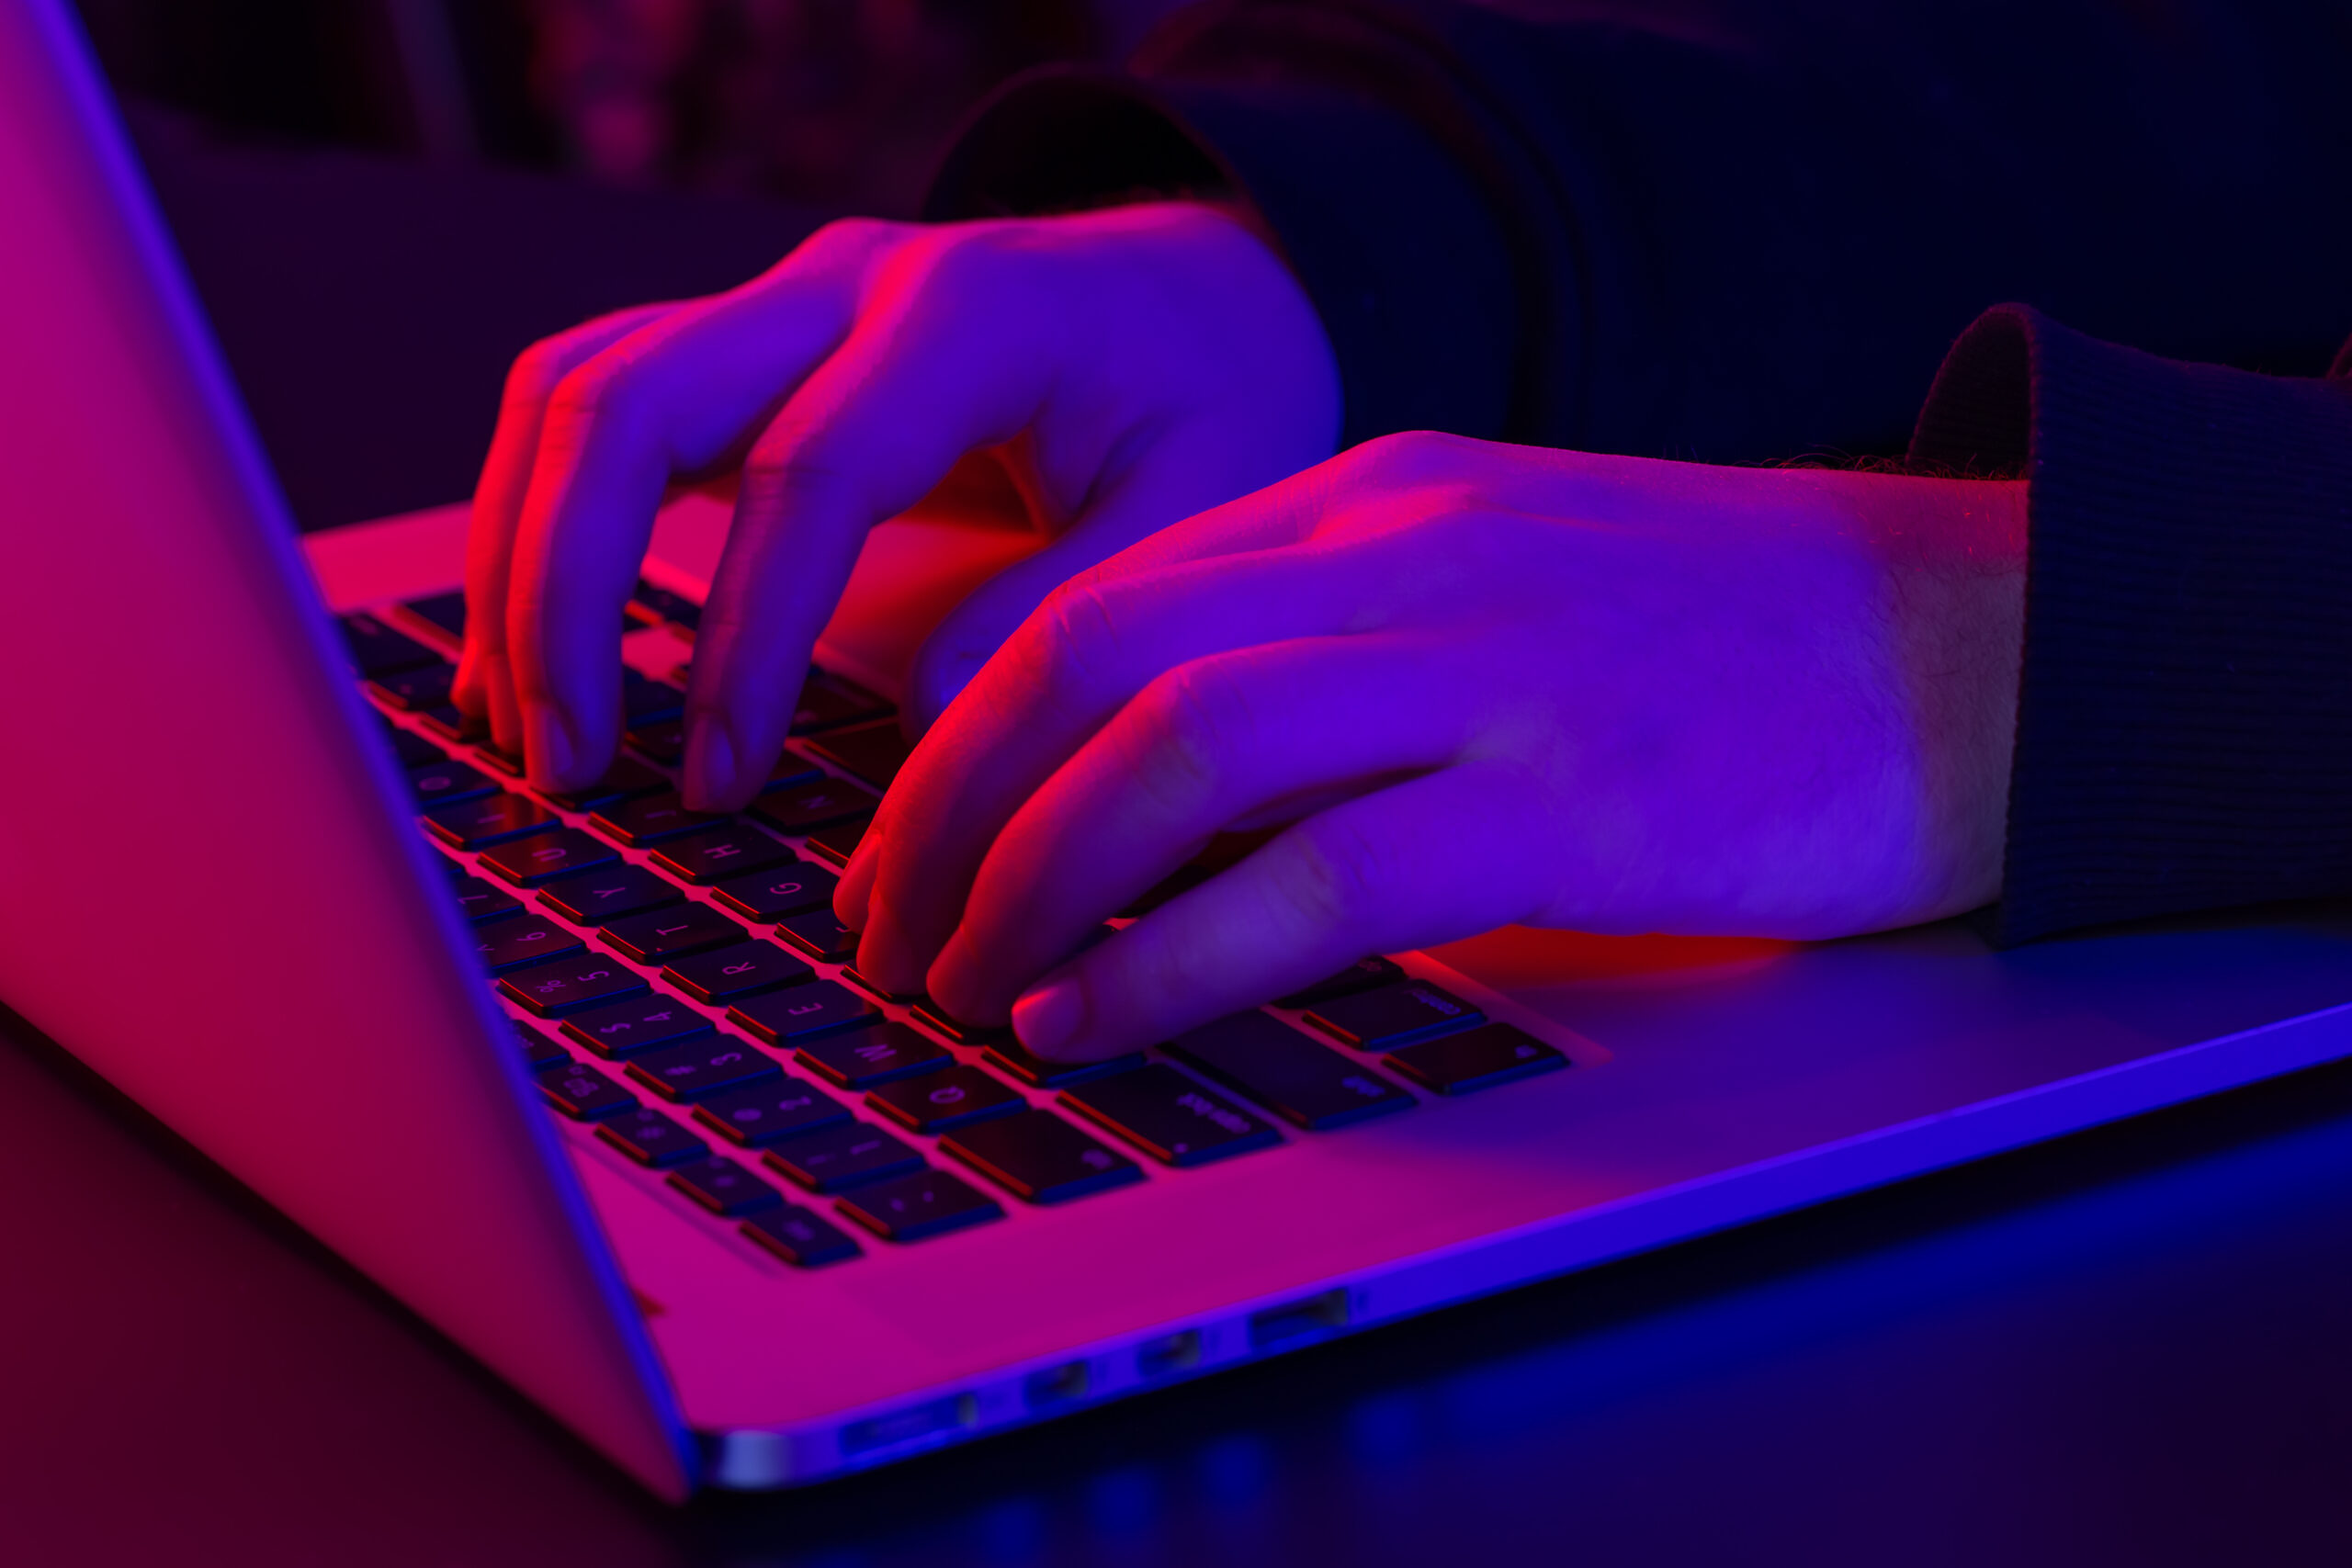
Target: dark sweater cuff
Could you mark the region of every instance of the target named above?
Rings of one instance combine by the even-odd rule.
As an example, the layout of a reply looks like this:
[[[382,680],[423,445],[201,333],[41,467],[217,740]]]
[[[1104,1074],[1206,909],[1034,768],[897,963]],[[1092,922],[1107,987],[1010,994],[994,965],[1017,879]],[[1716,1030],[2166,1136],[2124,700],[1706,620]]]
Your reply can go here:
[[[1436,429],[1490,439],[1503,433],[1511,397],[1518,309],[1508,252],[1492,213],[1460,169],[1414,120],[1371,101],[1310,87],[1140,80],[1112,73],[1057,66],[1018,77],[984,104],[948,149],[923,207],[931,220],[1064,210],[1156,196],[1240,198],[1255,207],[1317,308],[1338,362],[1344,402],[1342,445],[1401,430]]]
[[[2083,336],[2020,306],[1992,310],[1959,339],[1939,373],[1910,447],[1915,463],[1976,474],[2020,473],[2030,481],[2026,636],[1998,939],[2009,944],[2075,927],[2236,905],[2338,895],[2352,889],[2352,384],[2278,378],[2165,360]]]

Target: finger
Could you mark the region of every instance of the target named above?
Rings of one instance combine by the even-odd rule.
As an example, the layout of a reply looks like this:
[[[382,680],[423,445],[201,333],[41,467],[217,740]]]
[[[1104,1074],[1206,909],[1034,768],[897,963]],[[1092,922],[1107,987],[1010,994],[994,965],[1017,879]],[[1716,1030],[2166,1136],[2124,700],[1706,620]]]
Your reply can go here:
[[[941,717],[901,771],[877,819],[885,833],[873,892],[857,928],[868,934],[859,958],[863,971],[900,988],[914,989],[960,919],[963,901],[989,846],[1013,812],[1148,682],[1168,669],[1235,649],[1359,629],[1419,584],[1416,568],[1401,554],[1347,541],[1330,547],[1312,541],[1288,548],[1249,550],[1123,574],[1124,555],[1054,593]]]
[[[491,719],[493,736],[503,750],[520,750],[520,726],[507,656],[506,602],[512,552],[540,440],[548,399],[566,374],[617,340],[679,307],[660,302],[600,317],[534,344],[516,359],[505,380],[499,418],[472,502],[466,572],[467,622],[453,700],[464,713]]]
[[[700,471],[745,446],[778,405],[843,337],[854,316],[864,266],[903,231],[889,224],[831,226],[759,280],[663,318],[607,346],[566,375],[550,398],[514,551],[508,599],[509,647],[533,783],[546,788],[579,788],[602,774],[617,739],[620,608],[637,578],[659,503],[673,475]]]
[[[1001,1023],[1021,989],[1079,947],[1088,933],[1193,856],[1216,831],[1285,802],[1370,792],[1455,760],[1480,728],[1441,645],[1406,635],[1310,639],[1255,647],[1190,662],[1156,678],[1022,806],[988,851],[957,927],[928,972],[926,990],[956,1017],[981,1024]]]
[[[1365,954],[1431,945],[1524,919],[1544,905],[1554,875],[1542,848],[1552,828],[1541,782],[1513,763],[1476,760],[1349,801],[1290,828],[1238,864],[1180,897],[1055,971],[1016,999],[1012,1022],[1023,1045],[1047,1059],[1096,1060],[1170,1039],[1185,1031],[1313,982]]]
[[[758,789],[780,750],[817,636],[831,614],[871,526],[921,501],[967,452],[1009,439],[1032,423],[1068,356],[1064,321],[1015,269],[990,270],[981,246],[952,250],[944,234],[931,245],[910,244],[869,288],[855,327],[762,434],[746,462],[733,520],[704,611],[687,697],[688,741],[682,787],[698,809],[735,809]]]

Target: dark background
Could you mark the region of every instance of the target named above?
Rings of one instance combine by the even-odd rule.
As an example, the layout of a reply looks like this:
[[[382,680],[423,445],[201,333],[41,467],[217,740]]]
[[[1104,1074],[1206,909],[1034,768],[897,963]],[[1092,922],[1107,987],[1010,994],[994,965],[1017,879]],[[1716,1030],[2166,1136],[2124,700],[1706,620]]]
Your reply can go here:
[[[17,1020],[0,1018],[0,1560],[30,1562],[764,1564],[1349,1562],[2274,1563],[2346,1561],[2352,1397],[2352,1066],[2311,1072],[805,1494],[662,1508]],[[723,138],[682,132],[633,171],[597,164],[532,77],[541,13],[524,4],[451,5],[464,115],[420,107],[413,75],[383,70],[385,6],[233,0],[84,0],[130,103],[141,151],[300,516],[314,527],[459,498],[469,489],[506,360],[529,339],[622,302],[722,288],[772,262],[828,212],[899,209],[883,164],[868,189],[793,184],[791,160],[710,156]],[[1110,48],[1098,16],[1085,32],[1022,34],[970,78],[1058,50]]]

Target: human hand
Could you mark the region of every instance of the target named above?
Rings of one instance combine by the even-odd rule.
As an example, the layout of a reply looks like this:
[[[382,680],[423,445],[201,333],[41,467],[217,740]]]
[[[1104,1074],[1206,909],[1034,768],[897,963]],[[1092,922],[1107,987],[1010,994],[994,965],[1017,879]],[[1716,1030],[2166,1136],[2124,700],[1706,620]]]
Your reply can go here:
[[[1012,1026],[1036,1054],[1079,1059],[1119,1054],[1315,981],[1367,953],[1422,946],[1513,922],[1594,931],[1832,937],[1949,916],[1996,897],[2023,629],[2024,486],[1812,469],[1722,468],[1415,435],[1386,438],[1157,535],[1057,590],[950,706],[901,771],[837,893],[840,919],[864,933],[857,965],[893,991],[924,990],[956,1018]],[[1290,823],[1247,858],[1071,959],[1097,925],[1192,857],[1217,830]]]
[[[539,343],[516,361],[474,505],[468,564],[468,636],[454,694],[544,789],[582,788],[603,774],[618,740],[620,608],[635,584],[657,507],[673,482],[741,468],[734,515],[698,633],[689,690],[684,793],[700,809],[740,807],[768,774],[786,733],[810,654],[871,525],[917,502],[967,452],[997,446],[1055,542],[982,585],[933,634],[918,660],[905,708],[920,729],[1057,581],[1162,526],[1271,482],[1330,455],[1340,421],[1336,367],[1312,306],[1272,250],[1233,215],[1206,205],[1162,202],[1069,217],[924,226],[854,220],[827,226],[760,279],[706,299],[624,310]]]

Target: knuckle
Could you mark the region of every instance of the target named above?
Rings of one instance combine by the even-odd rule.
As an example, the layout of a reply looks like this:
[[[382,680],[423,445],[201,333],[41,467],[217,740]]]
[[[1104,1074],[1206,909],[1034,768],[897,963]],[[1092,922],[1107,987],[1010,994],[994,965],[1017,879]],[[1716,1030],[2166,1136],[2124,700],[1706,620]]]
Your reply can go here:
[[[1236,759],[1247,753],[1251,728],[1250,705],[1245,688],[1224,661],[1212,660],[1185,664],[1153,680],[1137,700],[1138,724],[1132,754],[1125,759],[1136,785],[1163,807],[1182,809],[1216,798]]]
[[[1280,869],[1276,884],[1290,904],[1314,930],[1343,929],[1362,923],[1392,897],[1402,884],[1401,870],[1394,846],[1369,835],[1345,815],[1326,815],[1299,825],[1289,836],[1294,849]]]
[[[1066,582],[1048,594],[1028,623],[1028,634],[1021,639],[1030,675],[1057,705],[1072,711],[1091,710],[1104,676],[1118,662],[1121,641],[1119,618],[1106,593],[1095,583],[1080,579]]]

